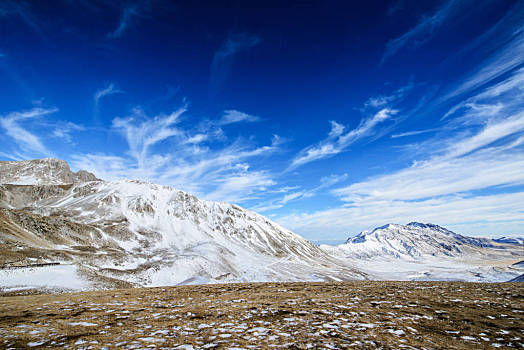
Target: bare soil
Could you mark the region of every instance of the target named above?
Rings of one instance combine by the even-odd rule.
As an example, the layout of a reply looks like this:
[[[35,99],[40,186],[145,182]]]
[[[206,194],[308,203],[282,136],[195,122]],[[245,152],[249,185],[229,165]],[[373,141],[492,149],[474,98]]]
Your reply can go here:
[[[401,282],[359,281],[339,283],[254,283],[126,289],[57,294],[33,294],[29,291],[0,295],[0,348],[125,348],[276,348],[340,348],[393,349],[404,348],[447,349],[524,348],[524,283],[485,284],[454,282]]]

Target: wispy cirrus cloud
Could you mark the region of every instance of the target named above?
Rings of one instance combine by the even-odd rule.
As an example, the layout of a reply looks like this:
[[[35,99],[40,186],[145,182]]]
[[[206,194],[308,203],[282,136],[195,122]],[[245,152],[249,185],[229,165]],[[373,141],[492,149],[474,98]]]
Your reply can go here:
[[[419,200],[424,198],[483,189],[496,186],[514,186],[524,184],[524,172],[520,171],[524,165],[524,155],[521,142],[517,142],[524,136],[524,68],[516,71],[504,81],[496,84],[467,99],[468,103],[458,103],[463,108],[460,114],[450,121],[450,129],[462,130],[455,135],[444,138],[438,137],[426,145],[430,152],[430,157],[426,160],[416,162],[410,167],[394,173],[378,177],[337,190],[336,194],[342,196],[344,200],[350,201],[365,198],[376,200]]]
[[[350,203],[368,201],[374,202],[399,200],[406,201],[427,199],[432,197],[463,193],[498,186],[515,186],[524,184],[524,175],[521,170],[524,165],[524,156],[518,152],[507,154],[507,149],[502,152],[494,148],[483,151],[479,151],[472,155],[464,157],[456,157],[450,158],[446,157],[417,162],[410,167],[394,173],[381,176],[365,181],[356,183],[333,192],[343,200]]]
[[[95,119],[97,118],[100,110],[100,103],[103,98],[112,95],[122,93],[124,92],[118,88],[114,83],[109,83],[107,86],[96,91],[93,95],[93,101],[94,115]]]
[[[279,190],[275,191],[276,194],[283,195],[279,197],[268,201],[264,201],[250,208],[259,212],[263,212],[278,209],[283,207],[290,202],[292,202],[313,197],[336,184],[344,181],[348,178],[348,174],[343,174],[339,175],[334,174],[320,178],[320,185],[310,189],[302,189],[298,186],[292,187],[285,187]]]
[[[470,91],[478,88],[492,80],[496,79],[522,64],[523,60],[519,53],[522,52],[524,26],[521,21],[524,16],[524,3],[520,1],[516,1],[514,5],[490,28],[455,53],[449,56],[446,60],[446,64],[455,61],[462,61],[466,60],[471,56],[477,56],[485,60],[480,69],[475,68],[463,79],[459,79],[439,101],[439,102],[462,95],[467,95]]]
[[[230,34],[215,53],[211,64],[210,81],[210,87],[212,92],[215,92],[220,89],[229,74],[234,57],[241,52],[248,50],[258,45],[261,41],[260,37],[247,33],[233,33],[235,34]]]
[[[276,221],[305,235],[319,235],[328,230],[335,236],[347,232],[348,227],[358,230],[368,229],[390,222],[404,223],[410,221],[437,222],[450,228],[460,227],[463,231],[467,222],[470,231],[462,232],[472,234],[504,234],[523,224],[524,193],[521,189],[524,183],[524,76],[524,68],[515,69],[501,81],[497,81],[452,106],[443,126],[445,133],[439,133],[423,143],[424,154],[418,154],[412,164],[396,171],[376,176],[330,191],[345,204],[336,208],[306,213],[283,216]],[[483,75],[485,66],[493,64],[490,59],[478,68],[478,74]],[[470,75],[467,79],[478,80],[477,75]],[[471,231],[472,226],[476,228],[476,232]]]
[[[35,31],[40,37],[45,38],[43,31],[39,22],[32,12],[31,9],[31,4],[25,1],[11,0],[4,0],[0,2],[0,17],[15,17],[20,19],[20,20]]]
[[[106,179],[129,178],[137,178],[170,185],[199,195],[206,199],[223,200],[239,203],[256,197],[275,182],[271,173],[262,169],[253,169],[251,161],[268,155],[278,150],[276,140],[269,145],[257,147],[242,139],[229,140],[220,134],[220,148],[215,142],[215,126],[218,122],[195,126],[188,126],[183,123],[183,114],[187,111],[185,106],[169,114],[150,116],[139,108],[135,108],[129,117],[113,119],[112,129],[124,137],[127,144],[127,156],[117,156],[109,154],[93,154],[77,155],[73,157],[73,166],[79,169],[87,169]],[[245,121],[246,118],[232,118],[227,124]],[[112,162],[112,167],[107,167],[107,161]]]
[[[211,192],[206,195],[206,198],[213,200],[217,200],[229,202],[240,202],[248,200],[258,195],[261,191],[265,191],[268,187],[277,184],[266,171],[250,171],[246,168],[245,170],[236,173],[226,178],[217,179],[218,186]]]
[[[381,63],[383,63],[402,49],[406,47],[412,48],[416,48],[431,39],[435,33],[448,19],[454,12],[457,6],[461,2],[458,0],[449,0],[432,15],[422,17],[422,19],[411,29],[402,35],[394,39],[388,41],[386,45],[386,49],[381,59]]]
[[[117,118],[113,119],[113,128],[124,136],[129,146],[129,154],[136,160],[138,168],[145,168],[147,160],[150,156],[149,151],[152,146],[169,138],[182,135],[182,131],[173,126],[177,124],[180,116],[186,111],[185,106],[168,115],[160,115],[153,118],[149,119],[141,109],[135,108],[131,117],[125,118]],[[147,119],[141,122],[136,122],[135,119]]]
[[[440,99],[444,101],[475,90],[492,81],[501,77],[524,64],[524,55],[520,54],[524,51],[524,25],[521,25],[513,31],[510,40],[483,64],[481,69],[472,73],[457,86]],[[524,6],[522,6],[521,14],[524,15]]]
[[[409,82],[409,83],[401,87],[394,91],[390,94],[386,95],[381,95],[370,97],[364,104],[365,107],[382,108],[386,106],[390,106],[392,104],[403,100],[406,95],[413,89],[415,85],[413,82]]]
[[[254,122],[259,121],[262,119],[260,117],[235,110],[225,110],[223,116],[218,122],[219,125],[226,125],[239,122]]]
[[[118,26],[112,31],[107,34],[107,38],[116,39],[122,37],[124,33],[128,28],[134,19],[140,16],[140,7],[136,4],[129,4],[131,5],[124,6],[121,11]]]
[[[118,88],[114,83],[110,83],[104,88],[98,90],[94,93],[93,98],[93,99],[95,106],[98,106],[99,102],[103,97],[108,96],[114,94],[123,93],[123,91]]]
[[[355,142],[374,133],[376,126],[389,119],[394,115],[398,113],[398,110],[383,108],[370,118],[363,119],[358,126],[354,129],[346,131],[346,127],[334,121],[331,121],[331,130],[326,139],[315,145],[310,146],[300,151],[296,157],[292,161],[287,170],[291,170],[308,163],[333,156],[344,151]]]
[[[0,118],[0,127],[4,130],[5,134],[11,138],[20,148],[18,151],[26,152],[30,154],[41,155],[49,155],[51,152],[45,147],[40,138],[29,130],[22,124],[26,121],[54,113],[59,109],[53,108],[46,109],[44,108],[34,108],[30,110],[10,113]]]
[[[83,126],[69,121],[64,121],[66,122],[60,122],[59,125],[56,125],[52,133],[53,137],[62,139],[68,143],[73,143],[71,135],[71,133],[76,132],[83,131],[87,129]]]
[[[345,126],[335,121],[330,121],[331,125],[331,130],[326,139],[314,145],[309,146],[301,150],[292,160],[290,166],[285,170],[287,171],[295,169],[300,166],[314,161],[331,157],[342,152],[346,151],[349,146],[363,138],[375,137],[379,137],[388,132],[398,121],[391,122],[388,128],[384,128],[379,131],[377,126],[387,120],[391,120],[393,116],[398,114],[399,110],[394,107],[404,101],[416,84],[411,81],[388,94],[383,94],[371,97],[366,100],[363,107],[359,110],[364,114],[374,113],[371,117],[363,118],[355,129],[347,130]],[[404,117],[399,120],[407,117],[410,113],[406,113]],[[416,108],[410,112],[415,112]]]
[[[433,132],[441,130],[441,128],[431,128],[429,129],[419,130],[415,130],[406,132],[398,133],[391,135],[392,138],[399,138],[403,137],[419,135]]]

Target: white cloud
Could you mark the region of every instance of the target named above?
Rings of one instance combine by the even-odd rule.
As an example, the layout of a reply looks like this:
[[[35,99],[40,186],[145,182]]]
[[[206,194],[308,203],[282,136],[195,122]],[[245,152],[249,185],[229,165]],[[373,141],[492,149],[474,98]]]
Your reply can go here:
[[[275,184],[270,175],[264,172],[259,171],[249,172],[246,170],[224,178],[217,180],[218,185],[216,189],[206,195],[206,198],[213,200],[217,200],[229,202],[240,202],[252,199],[254,194],[259,194],[267,189],[267,187]]]
[[[417,25],[402,35],[387,42],[386,49],[381,60],[382,63],[395,54],[404,47],[416,48],[432,38],[438,28],[440,28],[453,13],[456,6],[461,1],[453,0],[449,0],[431,16],[424,16],[417,24]]]
[[[94,103],[95,105],[95,109],[98,109],[99,102],[103,97],[115,94],[124,92],[122,91],[115,86],[115,84],[111,83],[104,88],[97,90],[93,96]]]
[[[28,26],[32,28],[39,36],[45,39],[41,26],[39,22],[33,14],[30,7],[31,6],[29,3],[22,1],[6,0],[0,1],[0,17],[11,17],[9,16],[17,17]]]
[[[123,8],[120,16],[120,20],[116,29],[113,31],[107,34],[107,38],[120,38],[124,33],[129,26],[132,20],[136,17],[140,15],[139,8],[135,4],[131,6],[127,6]]]
[[[189,137],[186,141],[186,143],[191,144],[198,144],[203,142],[209,139],[209,136],[206,134],[200,133]]]
[[[458,157],[481,148],[510,135],[524,131],[524,112],[523,112],[508,116],[505,120],[499,121],[488,121],[486,127],[482,129],[479,133],[469,138],[455,142],[449,146],[448,145],[446,156],[448,158]]]
[[[258,36],[245,33],[237,33],[235,34],[230,34],[215,53],[211,65],[210,86],[212,91],[215,92],[220,88],[227,78],[228,75],[231,68],[233,58],[240,52],[245,51],[258,45],[262,41]]]
[[[47,109],[41,108],[34,108],[27,111],[10,113],[5,116],[0,118],[0,125],[8,136],[12,138],[19,147],[24,151],[30,152],[31,154],[44,155],[49,155],[50,153],[44,145],[38,136],[31,132],[21,124],[27,120],[37,118],[56,112],[56,108]]]
[[[389,95],[382,95],[371,97],[364,103],[364,107],[382,108],[392,103],[403,99],[415,85],[415,84],[411,82],[406,85],[401,87],[394,91]]]
[[[230,142],[226,139],[220,139],[221,144],[226,141],[226,145],[218,147],[214,140],[213,123],[204,124],[210,129],[203,129],[202,125],[194,129],[181,126],[182,115],[186,111],[185,107],[166,115],[163,114],[151,117],[138,108],[134,109],[132,115],[126,118],[114,118],[113,129],[124,137],[128,146],[128,157],[103,154],[75,155],[72,164],[74,168],[90,170],[104,179],[136,178],[173,186],[198,195],[205,199],[222,200],[241,202],[254,198],[255,194],[262,193],[268,186],[272,186],[276,183],[269,172],[259,169],[251,170],[251,160],[270,154],[278,149],[274,143],[268,146],[254,147],[241,139]]]
[[[478,190],[498,186],[520,185],[524,184],[524,155],[514,154],[507,155],[491,150],[489,152],[481,151],[477,154],[461,158],[439,158],[417,163],[410,167],[394,173],[381,176],[336,190],[333,193],[345,201],[359,203],[366,201],[395,200],[419,200],[433,197]]]
[[[220,125],[226,125],[239,122],[254,122],[262,120],[257,116],[252,115],[242,112],[235,110],[226,110],[221,118],[218,123]]]
[[[150,147],[158,143],[174,136],[181,135],[182,131],[173,127],[177,123],[179,118],[186,110],[184,107],[168,115],[161,115],[138,123],[134,120],[144,116],[144,113],[139,109],[135,109],[132,117],[126,118],[115,118],[113,121],[113,128],[120,132],[125,137],[129,147],[129,153],[137,161],[138,167],[143,168],[149,157],[149,152]],[[169,158],[164,157],[165,161]]]
[[[52,136],[63,139],[64,140],[69,143],[72,143],[71,133],[75,131],[83,131],[86,129],[82,125],[76,124],[72,122],[58,122],[55,128],[52,133]]]
[[[325,176],[320,179],[321,185],[320,185],[314,189],[314,192],[318,192],[319,190],[327,188],[332,186],[338,183],[346,180],[348,176],[349,175],[345,173],[340,175],[334,174],[327,176]]]
[[[468,76],[457,86],[440,99],[442,101],[448,100],[459,95],[464,94],[479,88],[488,83],[521,66],[524,62],[524,58],[522,54],[524,51],[524,25],[520,24],[518,28],[514,29],[510,38],[501,48],[497,48],[496,53],[486,61],[482,63],[481,68],[476,70]],[[521,79],[517,75],[515,79]],[[506,81],[506,84],[510,84],[511,82]]]
[[[100,103],[102,99],[108,96],[116,94],[123,93],[123,91],[118,88],[114,83],[110,83],[105,87],[96,91],[93,96],[93,102],[94,118],[97,119],[99,114],[100,108]]]
[[[399,111],[387,108],[383,108],[372,117],[361,121],[359,125],[355,129],[345,132],[345,127],[335,121],[331,121],[331,130],[327,138],[316,145],[310,146],[300,151],[296,157],[292,161],[288,170],[294,169],[300,166],[313,161],[330,157],[346,150],[352,144],[362,138],[372,135],[376,126],[386,120],[390,118]]]
[[[428,133],[438,131],[442,129],[440,128],[430,128],[432,129],[416,130],[405,132],[399,133],[391,135],[392,138],[398,138],[402,137],[418,135]]]
[[[461,114],[448,122],[448,129],[454,128],[460,130],[457,135],[439,136],[425,145],[429,155],[426,160],[418,161],[411,166],[393,173],[380,176],[336,190],[335,194],[350,202],[360,202],[368,200],[415,200],[489,188],[497,186],[514,186],[524,184],[524,156],[520,141],[524,134],[523,90],[524,82],[522,71],[518,70],[504,81],[484,90],[467,99],[467,103],[461,102],[456,106],[462,106]],[[451,109],[457,114],[457,107]],[[491,99],[496,96],[496,100]]]
[[[290,202],[313,197],[323,190],[331,187],[347,179],[348,175],[344,174],[339,175],[331,174],[333,175],[322,177],[320,180],[320,185],[311,189],[307,190],[304,189],[300,190],[300,187],[296,186],[290,187],[285,187],[274,192],[280,194],[285,193],[282,197],[267,201],[262,202],[250,209],[261,212],[278,209],[283,207]]]
[[[106,180],[113,180],[125,178],[137,178],[133,173],[133,169],[129,161],[119,156],[114,156],[102,154],[96,154],[86,153],[88,154],[76,155],[72,155],[70,164],[73,168],[79,170],[89,170],[95,173],[96,177]]]

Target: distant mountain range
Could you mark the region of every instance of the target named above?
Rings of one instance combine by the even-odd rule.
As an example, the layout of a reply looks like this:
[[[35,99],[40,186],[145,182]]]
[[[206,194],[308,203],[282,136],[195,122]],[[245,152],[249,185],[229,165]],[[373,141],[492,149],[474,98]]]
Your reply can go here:
[[[389,224],[360,234],[337,246],[317,246],[266,218],[236,205],[201,200],[190,194],[165,186],[133,180],[103,181],[87,171],[72,172],[65,161],[49,158],[39,160],[16,162],[0,162],[0,289],[37,287],[83,289],[95,288],[254,281],[335,281],[359,279],[387,279],[440,278],[442,271],[411,275],[394,273],[402,261],[415,261],[423,267],[429,256],[447,264],[452,259],[467,260],[467,264],[453,270],[457,279],[474,280],[507,280],[522,274],[524,267],[510,264],[524,259],[522,240],[511,238],[492,240],[463,236],[433,224],[410,223],[406,225]],[[483,266],[480,270],[472,267],[472,260]],[[492,267],[501,261],[507,261],[503,267]],[[494,270],[485,271],[485,265]]]

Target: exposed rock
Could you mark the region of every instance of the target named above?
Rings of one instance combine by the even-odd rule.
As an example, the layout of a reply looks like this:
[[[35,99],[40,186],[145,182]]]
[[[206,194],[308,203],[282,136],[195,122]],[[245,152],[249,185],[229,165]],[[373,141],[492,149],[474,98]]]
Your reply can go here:
[[[0,161],[0,184],[7,184],[30,185],[45,185],[54,184],[52,185],[79,183],[99,180],[95,175],[84,170],[76,172],[72,172],[66,161],[54,158],[45,158],[41,159],[22,161]]]

